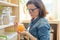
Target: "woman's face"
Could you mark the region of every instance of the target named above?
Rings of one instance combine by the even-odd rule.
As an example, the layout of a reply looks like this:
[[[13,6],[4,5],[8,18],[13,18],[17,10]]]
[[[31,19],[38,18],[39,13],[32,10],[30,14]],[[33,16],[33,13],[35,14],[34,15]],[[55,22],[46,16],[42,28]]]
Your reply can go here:
[[[27,7],[31,17],[33,18],[38,17],[39,13],[39,9],[33,4],[28,4],[28,6]]]

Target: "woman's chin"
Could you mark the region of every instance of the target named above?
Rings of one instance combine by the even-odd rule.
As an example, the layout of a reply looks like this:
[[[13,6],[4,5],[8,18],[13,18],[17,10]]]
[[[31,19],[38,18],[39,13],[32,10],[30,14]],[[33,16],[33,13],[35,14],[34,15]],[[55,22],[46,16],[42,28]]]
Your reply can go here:
[[[36,17],[31,17],[34,18]]]

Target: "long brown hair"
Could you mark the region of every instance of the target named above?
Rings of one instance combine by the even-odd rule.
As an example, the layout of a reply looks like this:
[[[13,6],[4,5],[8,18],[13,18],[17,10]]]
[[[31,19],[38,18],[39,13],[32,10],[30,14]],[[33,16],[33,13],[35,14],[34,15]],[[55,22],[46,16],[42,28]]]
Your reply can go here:
[[[39,10],[39,17],[45,17],[47,13],[47,12],[43,3],[41,0],[29,0],[26,5],[27,6],[30,4],[34,4],[38,9],[39,7],[40,12]]]

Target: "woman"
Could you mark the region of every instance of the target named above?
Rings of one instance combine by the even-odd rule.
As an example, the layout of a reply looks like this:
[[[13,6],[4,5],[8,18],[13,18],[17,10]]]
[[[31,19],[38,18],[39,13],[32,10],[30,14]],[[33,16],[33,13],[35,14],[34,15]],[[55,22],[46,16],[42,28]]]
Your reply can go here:
[[[31,22],[28,27],[29,32],[25,31],[21,33],[29,37],[30,40],[50,40],[50,26],[48,22],[44,17],[45,17],[47,13],[45,9],[45,7],[41,0],[29,0],[26,5],[27,5],[27,8],[32,19]]]

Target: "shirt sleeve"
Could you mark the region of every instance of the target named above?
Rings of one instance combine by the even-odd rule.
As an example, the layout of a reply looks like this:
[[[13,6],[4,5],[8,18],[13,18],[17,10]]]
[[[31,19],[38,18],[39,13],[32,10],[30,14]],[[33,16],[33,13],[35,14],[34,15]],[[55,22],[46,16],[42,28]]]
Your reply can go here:
[[[50,35],[49,33],[49,29],[47,25],[44,26],[39,28],[38,29],[38,36],[39,40],[50,40],[49,34]]]

